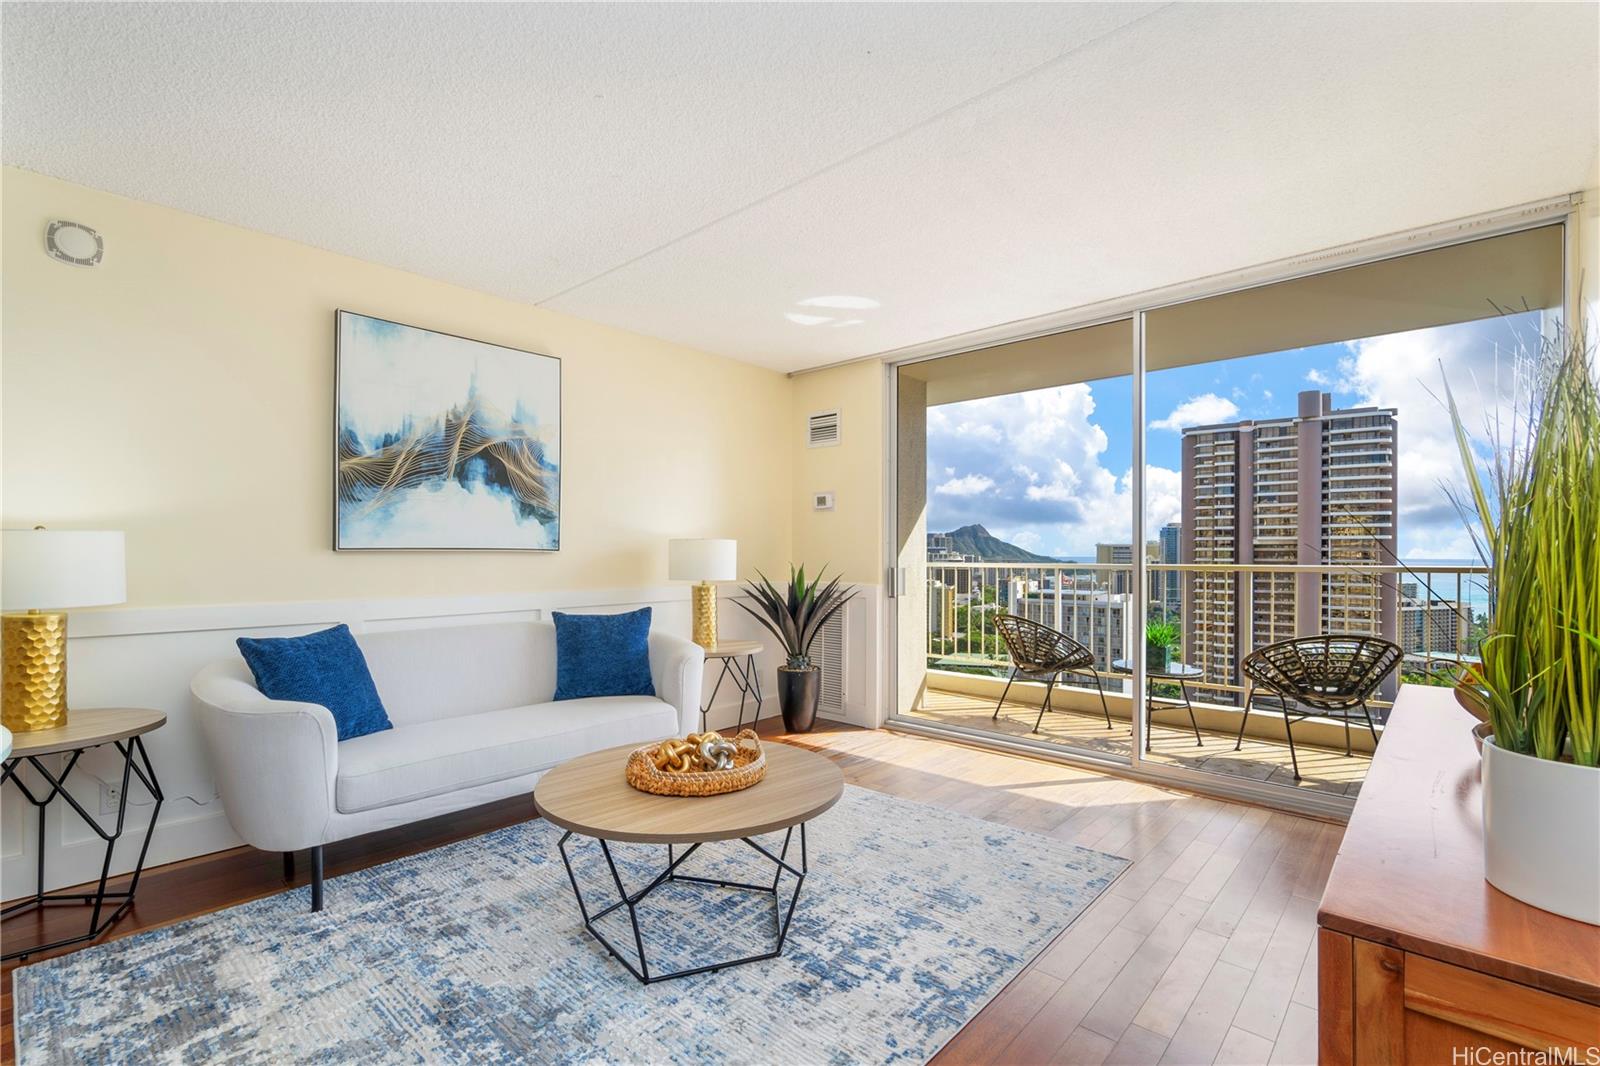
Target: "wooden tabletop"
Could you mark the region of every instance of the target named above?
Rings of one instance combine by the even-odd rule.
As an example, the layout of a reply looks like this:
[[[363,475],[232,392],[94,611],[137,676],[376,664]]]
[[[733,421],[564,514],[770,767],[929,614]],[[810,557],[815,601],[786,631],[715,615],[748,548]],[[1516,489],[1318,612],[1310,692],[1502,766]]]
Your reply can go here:
[[[843,775],[827,757],[786,744],[764,743],[768,769],[764,780],[745,790],[709,797],[667,797],[640,792],[625,782],[625,760],[638,745],[616,747],[568,761],[546,773],[535,785],[534,798],[540,813],[552,823],[579,834],[611,840],[652,843],[686,843],[733,839],[762,834],[808,821],[833,806],[842,795]]]
[[[1498,891],[1485,880],[1478,753],[1470,732],[1475,723],[1446,688],[1405,685],[1394,706],[1335,861],[1319,909],[1320,926],[1600,1005],[1600,928],[1531,907]]]
[[[706,658],[740,658],[760,654],[764,651],[764,646],[760,641],[742,640],[719,640],[717,646],[705,650]]]
[[[165,724],[167,717],[163,711],[137,708],[100,708],[96,709],[69,709],[65,725],[51,729],[13,733],[13,748],[8,760],[88,748],[148,732]]]

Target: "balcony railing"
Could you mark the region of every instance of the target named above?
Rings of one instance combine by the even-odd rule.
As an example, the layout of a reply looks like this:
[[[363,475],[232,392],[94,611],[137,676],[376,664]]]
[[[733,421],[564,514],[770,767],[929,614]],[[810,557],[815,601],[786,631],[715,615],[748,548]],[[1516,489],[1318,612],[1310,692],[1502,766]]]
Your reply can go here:
[[[1252,650],[1280,640],[1327,633],[1379,636],[1400,645],[1406,655],[1400,674],[1384,687],[1374,705],[1388,705],[1398,680],[1444,684],[1460,664],[1475,655],[1488,605],[1486,570],[1480,566],[1445,565],[1401,566],[1357,562],[1316,565],[1207,563],[1148,565],[1151,617],[1174,621],[1181,633],[1180,658],[1205,668],[1206,676],[1194,685],[1201,701],[1224,707],[1240,707],[1245,689],[1238,663]],[[1143,654],[1145,643],[1135,606],[1133,569],[1125,564],[1034,564],[929,562],[926,574],[928,669],[1002,676],[1011,664],[993,622],[1000,611],[1023,616],[1064,632],[1090,649],[1101,672],[1116,675],[1116,664]]]

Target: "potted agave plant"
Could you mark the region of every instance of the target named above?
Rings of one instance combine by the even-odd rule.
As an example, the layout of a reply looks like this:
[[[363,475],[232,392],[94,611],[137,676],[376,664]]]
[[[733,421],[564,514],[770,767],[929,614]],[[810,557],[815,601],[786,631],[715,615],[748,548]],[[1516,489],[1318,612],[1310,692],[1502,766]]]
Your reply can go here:
[[[1515,416],[1488,435],[1493,457],[1484,460],[1464,429],[1454,397],[1445,388],[1469,496],[1456,501],[1489,572],[1488,632],[1476,662],[1465,667],[1456,691],[1459,702],[1483,722],[1481,771],[1487,880],[1501,891],[1537,907],[1592,924],[1600,924],[1600,561],[1600,389],[1593,355],[1580,332],[1543,345],[1539,354],[1521,359]]]
[[[822,586],[823,572],[808,584],[803,566],[797,569],[792,566],[787,588],[780,589],[758,571],[758,581],[746,582],[745,591],[754,605],[738,600],[734,601],[775,636],[786,656],[786,663],[778,669],[778,695],[785,728],[791,732],[807,732],[813,727],[820,694],[820,667],[811,662],[810,649],[823,626],[855,596],[855,590],[842,588],[839,576]]]

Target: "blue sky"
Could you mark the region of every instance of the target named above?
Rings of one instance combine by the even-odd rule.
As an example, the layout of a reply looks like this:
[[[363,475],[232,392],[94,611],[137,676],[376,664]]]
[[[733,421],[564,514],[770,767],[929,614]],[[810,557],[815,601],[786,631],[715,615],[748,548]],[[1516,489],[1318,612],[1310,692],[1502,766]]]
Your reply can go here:
[[[1331,391],[1335,407],[1380,406],[1399,409],[1400,553],[1404,559],[1470,559],[1473,552],[1442,483],[1459,484],[1458,459],[1439,385],[1448,379],[1470,428],[1510,403],[1509,351],[1521,340],[1536,342],[1539,314],[1533,313],[1155,371],[1146,379],[1147,517],[1151,529],[1179,518],[1181,429],[1187,425],[1292,415],[1301,390]],[[1131,376],[932,407],[928,419],[929,530],[946,530],[974,522],[1030,550],[1057,557],[1091,558],[1096,542],[1128,542],[1131,529]]]

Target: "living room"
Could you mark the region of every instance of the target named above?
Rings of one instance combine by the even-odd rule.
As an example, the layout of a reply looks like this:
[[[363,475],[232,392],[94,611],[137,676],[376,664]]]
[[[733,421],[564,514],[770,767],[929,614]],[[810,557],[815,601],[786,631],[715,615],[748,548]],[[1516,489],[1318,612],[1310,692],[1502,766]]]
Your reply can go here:
[[[1600,5],[798,4],[5,4],[0,7],[0,429],[5,682],[0,799],[4,1062],[1440,1062],[1600,1053],[1600,569],[1595,318],[1600,296]]]

